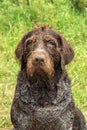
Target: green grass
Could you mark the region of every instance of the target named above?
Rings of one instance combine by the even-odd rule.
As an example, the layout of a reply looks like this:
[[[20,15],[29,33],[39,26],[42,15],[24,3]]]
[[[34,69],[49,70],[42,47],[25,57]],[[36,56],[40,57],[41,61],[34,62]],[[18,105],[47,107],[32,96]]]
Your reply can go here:
[[[15,58],[14,51],[19,41],[23,35],[25,33],[33,28],[36,24],[37,23],[49,25],[51,26],[62,33],[70,43],[73,47],[75,52],[75,57],[71,64],[66,67],[70,76],[72,80],[72,89],[74,98],[76,102],[76,105],[81,109],[85,116],[87,121],[87,10],[84,14],[77,12],[70,8],[70,3],[66,0],[54,0],[54,4],[52,4],[49,0],[45,0],[41,1],[42,0],[36,0],[30,1],[30,5],[28,7],[25,3],[20,3],[20,5],[10,2],[10,0],[3,0],[3,2],[0,2],[0,130],[8,130],[12,127],[10,119],[10,110],[13,97],[14,93],[17,75],[19,68],[19,66]]]

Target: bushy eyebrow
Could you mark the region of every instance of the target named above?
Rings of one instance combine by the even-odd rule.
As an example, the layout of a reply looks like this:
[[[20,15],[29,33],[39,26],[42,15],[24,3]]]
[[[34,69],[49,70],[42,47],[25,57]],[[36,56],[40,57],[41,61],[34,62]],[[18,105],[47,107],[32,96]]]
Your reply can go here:
[[[58,43],[57,40],[53,37],[49,35],[45,35],[44,38],[44,40],[49,41],[51,40],[55,42],[58,47]]]
[[[36,41],[36,36],[34,35],[32,36],[28,38],[27,38],[25,42],[31,41],[34,42]]]

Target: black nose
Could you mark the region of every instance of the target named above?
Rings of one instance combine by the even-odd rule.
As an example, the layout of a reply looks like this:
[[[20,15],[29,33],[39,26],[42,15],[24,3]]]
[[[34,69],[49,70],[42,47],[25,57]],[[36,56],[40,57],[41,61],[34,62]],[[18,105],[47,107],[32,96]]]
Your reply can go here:
[[[37,64],[35,65],[39,64],[43,64],[44,62],[44,57],[38,56],[34,58],[34,64]]]

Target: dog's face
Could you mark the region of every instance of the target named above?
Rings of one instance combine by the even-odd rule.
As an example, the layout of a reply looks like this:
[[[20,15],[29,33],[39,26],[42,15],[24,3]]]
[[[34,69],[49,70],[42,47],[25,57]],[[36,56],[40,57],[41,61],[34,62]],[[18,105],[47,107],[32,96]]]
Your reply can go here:
[[[25,67],[27,75],[31,77],[36,76],[34,75],[45,76],[52,77],[60,64],[61,70],[63,70],[65,66],[65,65],[69,63],[72,59],[74,57],[74,53],[72,49],[65,39],[59,34],[50,28],[46,27],[40,27],[38,28],[33,30],[25,35],[20,42],[17,47],[16,52],[15,50],[16,56],[19,60],[21,62],[22,68],[23,70]]]

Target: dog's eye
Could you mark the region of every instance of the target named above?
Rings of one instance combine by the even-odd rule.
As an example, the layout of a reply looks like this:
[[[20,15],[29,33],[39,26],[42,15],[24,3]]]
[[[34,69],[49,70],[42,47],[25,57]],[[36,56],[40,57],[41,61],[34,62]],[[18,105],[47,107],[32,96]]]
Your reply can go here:
[[[26,43],[28,45],[30,45],[34,42],[31,40],[27,40]]]
[[[56,47],[56,45],[54,41],[48,41],[47,44],[47,46],[52,47]]]

